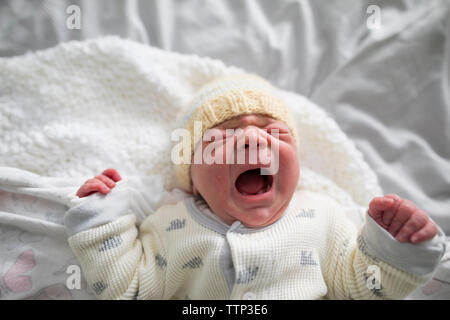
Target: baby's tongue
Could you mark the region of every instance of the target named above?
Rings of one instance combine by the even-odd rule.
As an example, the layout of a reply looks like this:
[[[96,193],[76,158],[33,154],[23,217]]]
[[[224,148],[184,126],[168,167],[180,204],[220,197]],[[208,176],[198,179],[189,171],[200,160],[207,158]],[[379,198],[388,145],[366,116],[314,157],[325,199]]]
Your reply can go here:
[[[256,194],[266,186],[263,176],[260,175],[260,169],[256,169],[254,170],[250,170],[245,172],[239,176],[236,182],[236,187],[239,192],[249,194]]]

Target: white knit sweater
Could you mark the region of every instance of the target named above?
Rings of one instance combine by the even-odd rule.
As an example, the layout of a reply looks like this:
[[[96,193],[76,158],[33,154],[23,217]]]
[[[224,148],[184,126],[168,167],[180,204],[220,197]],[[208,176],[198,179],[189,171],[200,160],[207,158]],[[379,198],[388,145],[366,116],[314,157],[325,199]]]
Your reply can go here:
[[[104,211],[109,196],[97,196],[75,206],[66,213],[65,219],[70,237],[69,242],[80,262],[88,283],[100,299],[319,299],[323,298],[342,299],[402,298],[428,279],[443,253],[443,249],[438,242],[433,241],[424,246],[401,244],[391,237],[389,248],[383,248],[383,237],[388,240],[389,234],[377,226],[373,220],[368,222],[360,233],[346,217],[341,208],[334,200],[316,193],[301,190],[296,192],[288,208],[279,220],[267,227],[256,229],[248,229],[237,221],[230,227],[203,207],[197,198],[189,198],[172,205],[164,206],[144,220],[140,226],[136,227],[136,216],[129,210],[129,206],[113,206],[114,197],[109,198],[109,205]],[[414,250],[415,254],[423,257],[415,262],[409,250]],[[102,216],[106,217],[115,221],[107,222],[97,217]],[[381,286],[375,285],[374,277],[380,281]],[[407,260],[398,261],[395,254]],[[395,251],[385,255],[382,251]]]

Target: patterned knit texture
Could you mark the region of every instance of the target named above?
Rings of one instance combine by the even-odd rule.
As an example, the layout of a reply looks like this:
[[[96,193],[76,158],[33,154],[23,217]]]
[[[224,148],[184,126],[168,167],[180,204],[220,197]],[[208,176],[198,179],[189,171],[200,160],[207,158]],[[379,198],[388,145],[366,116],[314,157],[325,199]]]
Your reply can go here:
[[[77,234],[68,239],[80,262],[87,280],[99,299],[242,299],[249,291],[258,299],[402,299],[428,279],[399,270],[368,254],[365,249],[365,243],[355,227],[342,213],[342,207],[335,201],[316,193],[308,191],[298,191],[291,202],[289,209],[277,222],[267,228],[246,233],[237,229],[228,231],[225,237],[217,232],[209,229],[197,222],[186,209],[184,202],[162,207],[154,214],[147,218],[137,230],[134,215],[127,215],[115,221]],[[223,251],[229,244],[235,273],[234,282],[229,287],[220,262]],[[375,266],[380,269],[381,287],[368,286],[369,270]]]

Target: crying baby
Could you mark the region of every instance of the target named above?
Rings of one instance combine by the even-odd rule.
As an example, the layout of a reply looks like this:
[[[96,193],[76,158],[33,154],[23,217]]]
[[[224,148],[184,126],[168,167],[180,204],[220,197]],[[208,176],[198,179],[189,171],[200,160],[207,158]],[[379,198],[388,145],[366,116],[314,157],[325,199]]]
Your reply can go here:
[[[179,149],[176,171],[180,187],[193,195],[174,204],[162,206],[137,226],[134,212],[128,208],[117,210],[112,196],[116,185],[125,182],[116,170],[109,169],[82,185],[76,194],[82,201],[67,211],[64,218],[70,245],[79,260],[86,279],[98,298],[103,299],[402,299],[430,278],[444,252],[443,233],[425,212],[409,201],[392,194],[374,198],[368,205],[365,224],[360,231],[346,216],[343,207],[327,195],[297,188],[300,172],[298,149],[301,143],[289,110],[270,83],[254,75],[237,75],[219,78],[204,86],[187,114],[184,128],[191,138],[187,148]],[[102,204],[88,205],[90,201],[98,200],[100,195]],[[371,275],[375,269],[377,277],[373,282]]]

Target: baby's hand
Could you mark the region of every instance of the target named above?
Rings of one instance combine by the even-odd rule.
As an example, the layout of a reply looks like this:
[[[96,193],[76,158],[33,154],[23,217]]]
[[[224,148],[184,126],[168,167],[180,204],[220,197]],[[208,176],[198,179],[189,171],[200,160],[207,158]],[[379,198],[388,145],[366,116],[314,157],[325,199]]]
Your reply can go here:
[[[400,242],[409,242],[416,243],[432,239],[438,232],[436,224],[430,219],[425,211],[419,209],[409,200],[405,200],[394,194],[389,194],[383,197],[377,197],[372,200],[369,205],[369,214],[379,225],[385,229]]]
[[[76,195],[81,198],[88,196],[96,192],[100,192],[104,194],[110,193],[111,189],[115,187],[115,182],[120,181],[121,177],[118,172],[114,169],[110,168],[110,169],[105,170],[102,174],[95,177],[86,181],[78,190]]]

